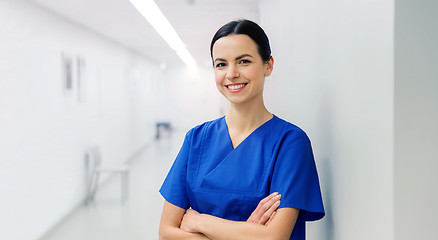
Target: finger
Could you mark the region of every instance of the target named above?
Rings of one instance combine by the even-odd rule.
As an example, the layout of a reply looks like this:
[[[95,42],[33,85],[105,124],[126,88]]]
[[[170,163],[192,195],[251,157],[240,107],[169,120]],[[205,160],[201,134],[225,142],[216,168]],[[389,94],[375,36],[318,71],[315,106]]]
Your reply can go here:
[[[185,214],[187,215],[188,214],[193,215],[198,214],[200,213],[195,210],[191,208],[190,208],[188,209],[187,209]]]
[[[272,194],[266,198],[262,200],[259,204],[258,208],[258,212],[261,214],[265,213],[275,202],[281,198],[281,194],[280,196],[278,193],[274,193]]]
[[[268,200],[260,203],[258,208],[254,211],[254,215],[251,220],[256,223],[261,223],[263,224],[268,220],[269,216],[267,216],[263,217],[270,208],[280,199],[281,199],[281,195],[277,193],[268,198],[265,199]]]
[[[272,193],[260,201],[259,205],[263,205],[264,204],[273,198],[278,195],[278,192],[273,192],[275,193]]]
[[[279,206],[280,204],[280,200],[278,200],[273,204],[271,205],[269,209],[265,211],[265,212],[261,217],[259,221],[260,224],[264,224],[270,219],[272,215]]]
[[[258,219],[256,218],[259,218],[263,211],[261,211],[262,206],[266,204],[267,202],[273,198],[278,195],[278,192],[274,192],[260,201],[256,208],[251,214],[247,221],[250,222],[258,222]]]
[[[275,196],[270,199],[261,206],[260,207],[259,212],[260,216],[262,215],[270,209],[275,203],[281,199],[281,195],[279,194]]]
[[[274,211],[267,222],[266,221],[265,225],[269,225],[269,224],[272,220],[274,217],[276,213],[276,211]]]
[[[275,211],[279,207],[280,203],[280,200],[278,200],[272,205],[271,206],[268,210],[266,210],[260,218],[258,223],[261,224],[265,224],[270,218]]]
[[[256,208],[251,214],[247,221],[250,222],[258,222],[258,220],[261,216],[275,201],[270,201],[277,196],[278,196],[278,192],[274,192],[260,201]],[[267,204],[269,205],[266,205]]]
[[[251,217],[251,222],[263,224],[268,220],[272,211],[268,213],[266,213],[277,201],[281,199],[281,195],[280,194],[276,194],[266,202],[257,209]],[[275,209],[279,206],[276,206],[274,210],[275,212]]]
[[[278,192],[275,192],[271,194],[260,201],[256,209],[256,212],[258,209],[258,211],[262,210],[260,209],[264,207],[263,206],[277,196],[278,196]]]

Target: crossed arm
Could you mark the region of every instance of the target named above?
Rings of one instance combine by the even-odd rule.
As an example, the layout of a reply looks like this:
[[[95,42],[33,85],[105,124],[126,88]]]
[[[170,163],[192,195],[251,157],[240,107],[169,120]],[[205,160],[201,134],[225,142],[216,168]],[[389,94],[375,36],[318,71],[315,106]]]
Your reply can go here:
[[[240,221],[232,221],[205,214],[201,214],[192,209],[185,210],[166,201],[163,208],[159,232],[160,234],[160,240],[176,239],[180,240],[191,239],[195,240],[210,239],[214,240],[231,239],[249,239],[253,240],[261,239],[265,240],[273,239],[271,240],[289,239],[295,223],[298,216],[299,210],[292,208],[282,208],[277,210],[279,203],[279,196],[272,194],[261,201],[257,207],[246,222]]]

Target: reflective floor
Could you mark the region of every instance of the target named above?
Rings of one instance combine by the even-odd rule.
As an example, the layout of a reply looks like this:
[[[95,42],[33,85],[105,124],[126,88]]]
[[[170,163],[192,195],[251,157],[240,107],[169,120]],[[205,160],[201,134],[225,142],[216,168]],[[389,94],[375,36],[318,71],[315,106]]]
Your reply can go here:
[[[129,187],[129,199],[122,203],[121,196],[121,182],[119,176],[114,176],[98,189],[94,202],[86,206],[80,208],[63,221],[45,236],[40,240],[86,240],[90,239],[121,240],[141,240],[158,239],[158,229],[163,200],[158,191],[182,143],[184,137],[184,133],[174,132],[168,135],[165,135],[159,140],[152,142],[143,152],[139,157],[130,163],[131,169]]]

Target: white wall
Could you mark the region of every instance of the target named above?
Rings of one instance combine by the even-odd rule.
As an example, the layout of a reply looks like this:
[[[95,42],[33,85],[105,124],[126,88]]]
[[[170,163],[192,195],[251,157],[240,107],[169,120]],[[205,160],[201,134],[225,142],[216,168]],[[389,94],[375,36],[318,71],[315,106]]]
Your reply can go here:
[[[101,146],[104,162],[117,163],[126,161],[152,139],[154,135],[153,124],[157,119],[154,113],[162,106],[154,100],[161,94],[163,74],[158,66],[110,41],[35,5],[23,0],[3,0],[0,4],[0,183],[0,239],[28,240],[37,238],[50,228],[83,200],[85,192],[85,171],[84,152],[87,146],[97,143]],[[81,101],[78,101],[77,88],[69,95],[64,94],[62,83],[61,52],[66,52],[74,57],[79,56],[85,60],[85,75]]]
[[[419,3],[403,0],[384,0],[348,1],[260,0],[261,23],[270,37],[275,61],[274,74],[267,80],[265,92],[266,105],[273,113],[302,127],[309,135],[312,141],[318,166],[327,216],[322,221],[309,224],[308,239],[436,239],[438,234],[434,227],[438,194],[432,184],[438,180],[433,170],[437,169],[438,75],[436,68],[438,34],[435,26],[437,3],[428,0]],[[3,0],[0,4],[0,224],[0,239],[35,239],[40,236],[81,202],[85,191],[85,173],[84,150],[91,144],[101,145],[105,162],[124,162],[153,138],[155,121],[171,121],[176,128],[185,130],[203,122],[218,117],[226,112],[226,102],[216,89],[212,69],[168,69],[163,73],[158,66],[110,41],[24,0]],[[85,59],[85,78],[80,99],[76,88],[70,95],[62,92],[61,52]]]
[[[395,167],[395,239],[399,240],[412,239],[438,239],[437,219],[438,209],[437,205],[438,201],[438,176],[436,172],[438,168],[438,74],[438,30],[437,26],[438,20],[438,2],[433,0],[427,1],[419,1],[397,0],[395,16]]]
[[[203,67],[199,66],[193,69],[187,68],[183,68],[169,69],[165,74],[166,79],[164,88],[167,89],[166,95],[162,97],[167,109],[170,109],[165,113],[168,115],[163,118],[171,119],[174,127],[179,129],[185,131],[204,122],[215,119],[225,114],[229,102],[220,94],[216,87],[215,83],[213,67]]]
[[[284,1],[280,0],[262,0],[260,4],[261,23],[270,38],[275,62],[274,73],[266,83],[265,97],[268,108],[277,115],[302,127],[309,135],[313,145],[321,182],[325,207],[327,215],[322,221],[308,224],[308,239],[349,240],[373,239],[378,240],[394,239],[393,228],[393,86],[393,34],[394,2],[390,0],[345,1],[301,0]]]

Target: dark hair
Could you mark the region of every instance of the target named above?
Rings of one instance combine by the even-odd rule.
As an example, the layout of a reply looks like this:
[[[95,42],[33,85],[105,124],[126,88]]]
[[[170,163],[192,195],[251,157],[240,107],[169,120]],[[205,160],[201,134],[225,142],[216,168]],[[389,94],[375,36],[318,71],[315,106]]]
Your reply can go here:
[[[243,19],[240,20],[232,21],[226,24],[219,29],[214,36],[211,42],[210,50],[211,54],[211,57],[213,61],[213,46],[216,41],[221,38],[226,36],[231,35],[243,34],[249,36],[257,45],[259,54],[264,62],[270,61],[271,55],[271,51],[270,47],[269,40],[263,29],[257,24],[249,20]]]

